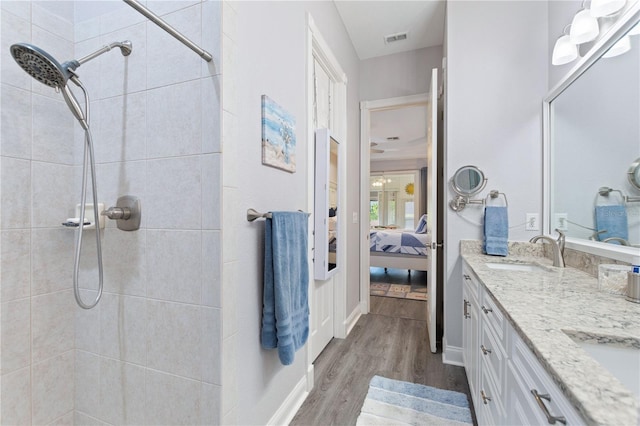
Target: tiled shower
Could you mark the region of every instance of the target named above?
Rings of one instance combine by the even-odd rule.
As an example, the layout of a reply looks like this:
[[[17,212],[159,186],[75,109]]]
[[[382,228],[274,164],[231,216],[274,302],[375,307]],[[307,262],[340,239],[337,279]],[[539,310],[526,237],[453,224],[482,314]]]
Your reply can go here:
[[[1,1],[1,68],[0,179],[0,320],[0,424],[218,424],[221,420],[222,351],[221,240],[221,27],[222,3],[214,1],[146,1],[146,6],[214,55],[210,64],[120,1]],[[119,231],[111,220],[103,231],[104,293],[97,307],[88,311],[76,307],[72,289],[74,230],[61,226],[79,204],[84,134],[59,93],[31,78],[18,67],[9,54],[9,45],[24,41],[43,48],[60,61],[81,57],[108,43],[128,39],[133,43],[133,53],[125,58],[116,49],[76,69],[91,97],[90,122],[94,139],[99,200],[109,207],[122,195],[134,195],[142,199],[142,229],[132,232]],[[96,252],[92,231],[85,232],[80,274],[83,297],[92,301],[97,281]]]

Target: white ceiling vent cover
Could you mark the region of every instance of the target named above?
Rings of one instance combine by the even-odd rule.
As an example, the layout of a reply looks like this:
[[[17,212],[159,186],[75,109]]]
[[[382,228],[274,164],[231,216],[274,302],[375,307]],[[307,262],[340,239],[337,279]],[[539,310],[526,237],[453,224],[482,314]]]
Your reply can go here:
[[[408,38],[408,32],[403,32],[399,33],[388,35],[384,37],[385,43],[389,44],[390,43],[405,40]]]

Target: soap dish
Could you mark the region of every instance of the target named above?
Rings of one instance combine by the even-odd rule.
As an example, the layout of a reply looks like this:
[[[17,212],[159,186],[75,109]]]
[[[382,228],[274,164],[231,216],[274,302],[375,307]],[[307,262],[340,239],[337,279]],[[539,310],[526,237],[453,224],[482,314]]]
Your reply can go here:
[[[631,266],[627,265],[613,264],[600,264],[598,267],[598,289],[608,293],[622,295],[626,295],[627,291],[627,273],[631,270]]]

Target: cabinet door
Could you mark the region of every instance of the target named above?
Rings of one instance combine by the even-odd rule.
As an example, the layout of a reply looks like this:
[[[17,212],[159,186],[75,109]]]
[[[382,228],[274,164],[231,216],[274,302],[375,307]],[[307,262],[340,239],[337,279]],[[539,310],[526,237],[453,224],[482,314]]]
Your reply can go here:
[[[536,407],[530,391],[520,378],[516,371],[515,373],[513,364],[509,363],[507,369],[507,384],[508,394],[507,423],[515,425],[540,425],[548,423],[542,414],[538,407]]]
[[[478,320],[479,306],[474,296],[469,290],[468,285],[463,285],[463,360],[471,393],[474,398],[474,404],[477,403],[476,398],[478,386],[479,374],[479,327]]]

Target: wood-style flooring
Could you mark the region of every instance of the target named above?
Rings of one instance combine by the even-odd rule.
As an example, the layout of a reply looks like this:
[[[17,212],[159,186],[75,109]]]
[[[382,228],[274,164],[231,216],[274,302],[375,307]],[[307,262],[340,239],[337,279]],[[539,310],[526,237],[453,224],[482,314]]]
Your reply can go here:
[[[361,407],[367,393],[369,381],[375,375],[427,385],[466,393],[470,399],[464,368],[442,364],[442,353],[432,354],[429,349],[426,322],[426,302],[380,297],[371,297],[371,313],[361,317],[346,339],[333,339],[314,363],[315,381],[314,387],[290,424],[307,426],[316,425],[355,425]]]

